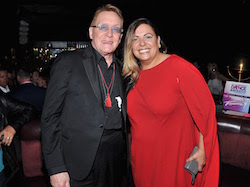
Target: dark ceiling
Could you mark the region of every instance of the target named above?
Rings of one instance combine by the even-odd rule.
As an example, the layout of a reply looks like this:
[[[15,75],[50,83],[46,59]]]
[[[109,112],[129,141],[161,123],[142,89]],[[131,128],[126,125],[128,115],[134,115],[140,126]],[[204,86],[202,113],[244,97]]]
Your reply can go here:
[[[23,20],[27,21],[30,25],[29,38],[32,40],[84,40],[88,39],[88,33],[87,33],[89,24],[95,11],[98,6],[108,3],[111,3],[118,6],[123,12],[125,20],[126,20],[125,24],[131,20],[140,16],[139,12],[143,12],[142,10],[146,11],[151,5],[146,5],[145,7],[145,2],[139,0],[135,1],[127,0],[99,0],[101,1],[92,0],[84,1],[74,0],[13,0],[16,1],[16,5],[11,4],[13,11],[16,11],[16,16],[18,20]],[[155,11],[159,4],[155,4],[149,3],[153,5],[152,6],[152,11]],[[150,12],[151,15],[154,12]]]
[[[165,42],[170,52],[174,52],[191,59],[212,60],[218,57],[220,60],[233,59],[235,55],[242,54],[249,57],[250,49],[250,31],[249,27],[250,19],[250,0],[238,0],[224,1],[206,0],[202,1],[194,0],[185,1],[175,0],[155,0],[151,1],[141,0],[83,0],[81,1],[73,0],[13,0],[7,2],[6,9],[3,17],[9,18],[4,20],[7,26],[4,30],[4,36],[5,46],[12,46],[18,43],[18,37],[19,20],[26,20],[29,24],[29,31],[28,35],[29,41],[50,40],[54,41],[58,40],[65,41],[84,41],[88,40],[88,26],[97,7],[103,4],[110,3],[116,5],[122,10],[125,21],[124,25],[125,31],[129,23],[133,20],[139,17],[146,17],[152,20],[156,25],[160,31],[161,37]]]

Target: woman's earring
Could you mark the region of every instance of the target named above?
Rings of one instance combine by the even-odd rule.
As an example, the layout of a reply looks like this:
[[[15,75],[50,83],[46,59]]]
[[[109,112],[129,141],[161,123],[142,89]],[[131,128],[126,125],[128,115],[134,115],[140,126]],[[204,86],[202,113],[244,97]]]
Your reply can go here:
[[[161,48],[161,44],[159,42],[158,47]]]

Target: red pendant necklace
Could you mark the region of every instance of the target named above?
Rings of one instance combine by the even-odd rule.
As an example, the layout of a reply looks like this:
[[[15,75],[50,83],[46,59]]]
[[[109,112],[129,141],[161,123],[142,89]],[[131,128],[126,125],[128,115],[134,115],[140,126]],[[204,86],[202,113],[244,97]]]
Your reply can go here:
[[[113,64],[113,72],[111,80],[109,85],[108,87],[104,77],[100,67],[98,63],[98,68],[102,78],[102,82],[105,87],[104,89],[105,97],[105,106],[110,108],[111,106],[112,108],[112,104],[111,100],[110,95],[111,94],[114,82],[115,70],[115,64]]]

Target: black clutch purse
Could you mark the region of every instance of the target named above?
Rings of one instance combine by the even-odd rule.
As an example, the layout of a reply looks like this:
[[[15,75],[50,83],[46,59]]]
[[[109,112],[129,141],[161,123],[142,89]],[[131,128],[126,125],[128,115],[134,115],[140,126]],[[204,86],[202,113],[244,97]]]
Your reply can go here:
[[[197,175],[198,171],[198,164],[196,160],[192,160],[192,161],[186,163],[184,167],[192,176],[191,180],[191,184],[194,184],[196,175]],[[190,156],[191,156],[198,150],[198,146],[195,146],[193,149],[193,150]]]

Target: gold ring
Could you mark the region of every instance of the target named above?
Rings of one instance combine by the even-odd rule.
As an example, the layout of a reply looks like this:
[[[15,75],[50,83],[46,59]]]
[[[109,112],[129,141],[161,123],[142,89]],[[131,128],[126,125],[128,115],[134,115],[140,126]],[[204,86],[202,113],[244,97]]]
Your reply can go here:
[[[8,136],[7,139],[8,140],[11,138]]]

